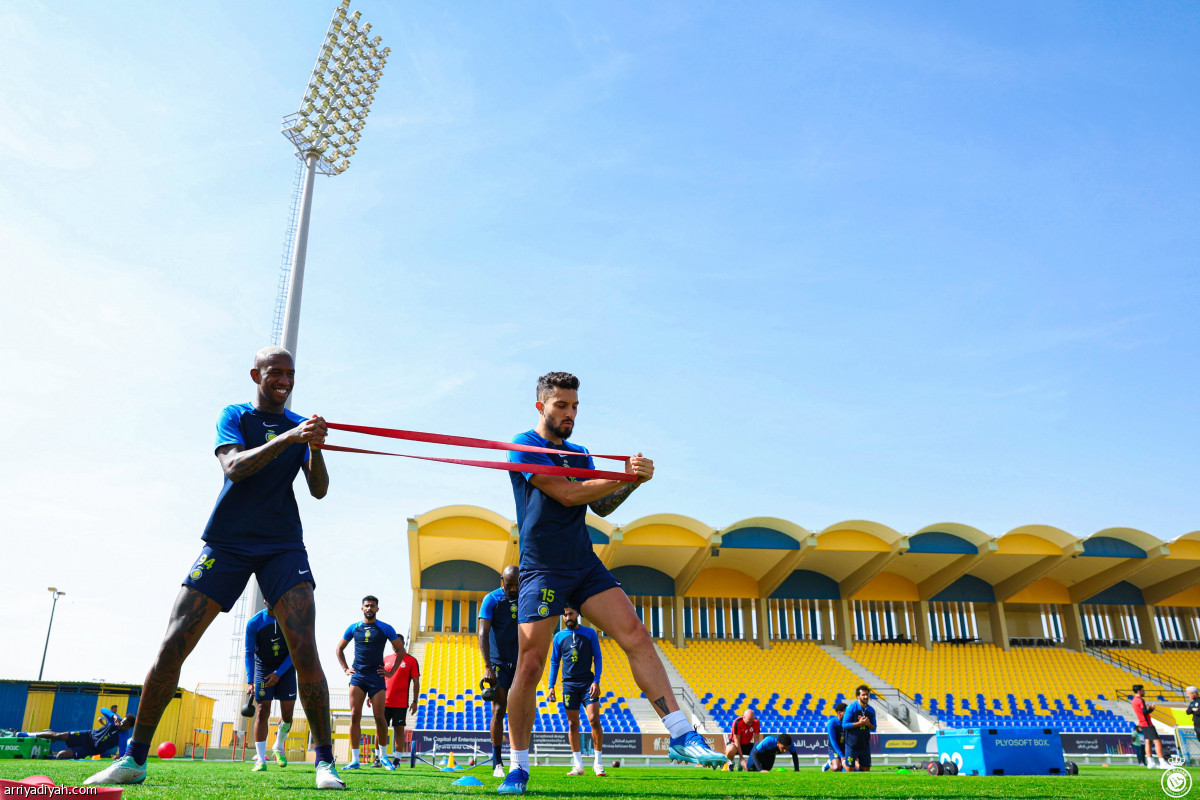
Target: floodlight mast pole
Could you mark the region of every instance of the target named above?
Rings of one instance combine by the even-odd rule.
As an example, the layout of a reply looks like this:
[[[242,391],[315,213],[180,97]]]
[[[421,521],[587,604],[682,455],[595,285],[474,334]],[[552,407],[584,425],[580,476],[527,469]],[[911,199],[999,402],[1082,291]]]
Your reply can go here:
[[[53,621],[54,614],[56,607],[58,597],[65,595],[65,592],[57,590],[54,586],[47,589],[52,592],[53,596],[52,611],[48,626],[47,635],[44,647],[43,655],[39,669],[38,681],[42,680],[44,668]]]
[[[298,111],[283,118],[282,132],[294,145],[297,157],[305,162],[304,180],[288,283],[286,307],[279,344],[296,356],[306,254],[314,183],[316,172],[332,176],[348,170],[391,48],[381,47],[382,37],[369,38],[371,23],[358,24],[362,13],[349,11],[350,0],[342,0],[332,17]],[[291,396],[285,406],[290,408]]]
[[[320,155],[314,152],[305,155],[305,169],[300,212],[298,220],[288,286],[288,301],[283,323],[283,339],[280,344],[296,358],[304,273],[309,226],[317,161]],[[290,394],[284,406],[290,408],[291,398]]]

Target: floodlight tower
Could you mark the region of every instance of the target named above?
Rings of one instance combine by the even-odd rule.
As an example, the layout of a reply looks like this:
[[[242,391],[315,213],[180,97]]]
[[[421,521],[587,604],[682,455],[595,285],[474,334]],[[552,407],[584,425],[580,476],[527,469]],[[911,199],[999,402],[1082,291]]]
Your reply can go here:
[[[296,155],[304,164],[303,184],[288,283],[286,310],[282,320],[280,344],[296,356],[300,312],[313,186],[316,173],[332,176],[345,172],[349,168],[391,48],[381,47],[382,37],[370,37],[371,23],[360,23],[361,12],[349,10],[351,0],[343,0],[332,17],[298,111],[283,117],[282,131],[295,148]]]

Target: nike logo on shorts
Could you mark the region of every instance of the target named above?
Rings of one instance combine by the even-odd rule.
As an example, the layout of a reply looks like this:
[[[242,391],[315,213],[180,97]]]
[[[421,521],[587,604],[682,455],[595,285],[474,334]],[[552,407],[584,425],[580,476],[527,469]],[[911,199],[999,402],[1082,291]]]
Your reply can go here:
[[[299,574],[304,575],[302,574],[306,574],[310,571],[308,570],[303,570],[299,571]]]

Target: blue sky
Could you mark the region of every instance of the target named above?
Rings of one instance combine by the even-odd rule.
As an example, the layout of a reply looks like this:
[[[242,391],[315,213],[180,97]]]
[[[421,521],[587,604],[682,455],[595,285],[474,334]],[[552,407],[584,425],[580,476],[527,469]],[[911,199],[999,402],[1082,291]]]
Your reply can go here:
[[[657,460],[659,476],[612,517],[619,524],[657,511],[687,514],[717,527],[758,514],[784,517],[812,529],[865,517],[907,532],[938,521],[965,522],[997,535],[1023,523],[1049,523],[1080,535],[1123,524],[1169,539],[1200,527],[1196,506],[1198,168],[1197,9],[1183,4],[562,3],[356,4],[393,51],[351,171],[316,185],[294,408],[335,420],[505,439],[534,424],[533,381],[546,370],[569,369],[584,380],[577,440],[605,453],[641,450]],[[211,438],[220,407],[250,399],[249,356],[268,340],[294,164],[278,121],[296,108],[334,3],[29,3],[0,9],[0,265],[6,285],[0,335],[9,456],[0,465],[5,536],[26,554],[0,564],[7,599],[0,622],[17,645],[0,653],[0,677],[36,676],[51,584],[63,589],[46,677],[140,681],[221,482]],[[477,504],[514,517],[507,479],[481,470],[334,454],[327,500],[301,499],[328,658],[364,592],[381,596],[381,618],[408,627],[405,518],[448,503]],[[184,670],[183,685],[225,677],[232,628],[223,616]]]

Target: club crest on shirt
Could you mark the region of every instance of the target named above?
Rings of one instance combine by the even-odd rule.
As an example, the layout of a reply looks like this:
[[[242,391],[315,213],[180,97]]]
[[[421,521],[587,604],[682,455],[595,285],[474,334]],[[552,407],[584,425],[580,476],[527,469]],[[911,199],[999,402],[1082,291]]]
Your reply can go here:
[[[517,603],[514,602],[510,604],[511,615],[512,619],[517,619]]]
[[[272,430],[267,430],[265,437],[266,441],[270,441],[276,438],[276,433]]]

